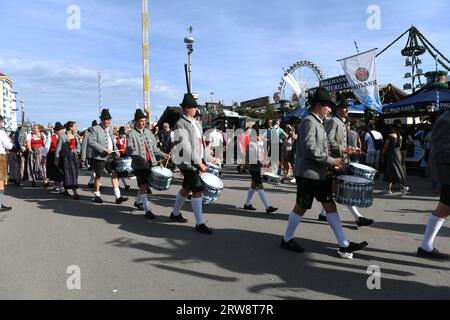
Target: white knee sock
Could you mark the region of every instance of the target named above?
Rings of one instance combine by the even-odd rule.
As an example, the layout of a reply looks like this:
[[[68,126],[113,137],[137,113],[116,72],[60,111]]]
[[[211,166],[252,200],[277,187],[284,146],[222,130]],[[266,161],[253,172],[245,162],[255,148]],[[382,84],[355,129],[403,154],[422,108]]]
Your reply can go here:
[[[120,179],[122,182],[125,188],[127,185],[127,183],[125,178],[123,177],[120,178]]]
[[[353,206],[347,206],[348,209],[352,214],[357,221],[359,217],[360,219],[362,216],[359,212],[357,208]]]
[[[4,190],[1,190],[0,193],[0,208],[3,204],[3,202]]]
[[[179,193],[178,193],[176,197],[176,201],[172,212],[174,216],[179,216],[180,214],[181,209],[186,201],[188,199],[184,197]]]
[[[323,207],[320,213],[321,216],[326,217],[327,216],[326,212],[324,208]]]
[[[429,252],[433,251],[434,249],[433,243],[437,235],[437,234],[443,225],[445,221],[445,219],[440,218],[436,216],[433,214],[430,218],[425,232],[423,241],[421,243],[420,247],[425,250]]]
[[[293,239],[294,237],[295,232],[301,222],[302,218],[302,217],[294,212],[291,212],[290,216],[289,217],[288,224],[285,235],[283,238],[285,242],[287,242]]]
[[[266,209],[267,210],[270,206],[266,197],[264,189],[258,189],[257,191],[261,200],[263,203]]]
[[[120,199],[121,197],[121,195],[120,188],[114,188],[114,192],[116,199]]]
[[[249,206],[251,203],[251,201],[256,191],[255,189],[249,189],[248,192],[247,199],[245,205],[245,206]]]
[[[337,212],[333,213],[328,213],[327,216],[327,220],[333,231],[337,239],[338,243],[340,247],[345,248],[349,246],[349,242],[346,237],[342,226],[340,218]]]
[[[101,192],[94,192],[94,195],[97,197],[101,197]]]
[[[140,203],[142,203],[144,208],[144,212],[146,212],[150,211],[149,203],[148,200],[146,192],[145,194],[141,194],[140,197]]]
[[[136,198],[136,202],[137,204],[141,204],[142,203],[141,200],[141,195],[139,190],[138,189],[138,194]]]
[[[196,225],[200,225],[204,223],[203,220],[202,214],[202,210],[203,198],[201,197],[199,198],[193,198],[191,201],[192,209],[193,209],[196,221]]]

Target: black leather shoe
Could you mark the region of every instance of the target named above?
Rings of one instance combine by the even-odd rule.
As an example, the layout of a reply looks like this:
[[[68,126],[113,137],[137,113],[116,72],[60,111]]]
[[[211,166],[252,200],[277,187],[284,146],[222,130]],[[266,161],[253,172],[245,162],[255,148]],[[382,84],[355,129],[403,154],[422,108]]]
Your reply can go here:
[[[324,215],[319,214],[318,220],[322,222],[327,222],[327,216],[322,216]]]
[[[344,253],[351,253],[361,250],[369,245],[368,244],[365,240],[364,242],[358,243],[356,243],[350,242],[349,246],[346,248],[341,248],[340,247],[339,252]]]
[[[116,199],[116,204],[122,204],[124,202],[128,201],[128,198],[126,197],[121,197],[118,199]]]
[[[153,220],[157,217],[151,212],[153,211],[148,211],[147,213],[146,211],[145,218],[149,220]]]
[[[287,250],[299,253],[302,253],[306,250],[302,247],[293,239],[287,242],[282,237],[281,243],[281,247]]]
[[[138,209],[139,211],[143,211],[144,209],[143,204],[138,204],[136,201],[134,204],[134,207]]]
[[[131,187],[128,185],[126,186],[125,187],[125,191],[129,191]]]
[[[208,227],[207,228],[206,224],[201,224],[196,226],[195,230],[200,233],[209,235],[212,234],[212,230]]]
[[[95,185],[93,184],[88,184],[88,188],[94,188]]]
[[[172,213],[171,212],[170,219],[173,221],[179,223],[187,223],[188,221],[188,219],[184,218],[181,213],[177,216],[176,216]]]
[[[275,208],[271,206],[266,210],[267,214],[270,214],[275,212],[278,211],[278,208]]]
[[[100,197],[96,196],[94,199],[94,202],[97,203],[102,204],[103,202],[103,201]]]
[[[0,210],[0,212],[7,212],[12,210],[12,208],[10,207],[6,207],[8,206],[1,205]]]
[[[360,219],[359,217],[357,221],[356,219],[356,223],[358,227],[367,226],[368,226],[374,223],[374,220],[363,217],[360,217]]]
[[[256,211],[257,209],[252,206],[254,205],[250,204],[249,206],[244,205],[244,209],[250,211]]]
[[[432,250],[434,251],[429,252],[419,247],[418,249],[417,256],[423,258],[439,260],[449,260],[449,255],[441,253],[436,249]]]

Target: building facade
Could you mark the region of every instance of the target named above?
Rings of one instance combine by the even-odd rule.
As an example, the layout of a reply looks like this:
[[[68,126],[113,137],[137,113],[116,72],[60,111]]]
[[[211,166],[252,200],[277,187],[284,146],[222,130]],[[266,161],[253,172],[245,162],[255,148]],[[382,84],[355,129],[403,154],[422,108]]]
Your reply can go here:
[[[17,103],[16,99],[17,93],[13,91],[12,80],[6,75],[0,72],[0,113],[4,119],[4,127],[6,131],[13,131],[17,129]]]

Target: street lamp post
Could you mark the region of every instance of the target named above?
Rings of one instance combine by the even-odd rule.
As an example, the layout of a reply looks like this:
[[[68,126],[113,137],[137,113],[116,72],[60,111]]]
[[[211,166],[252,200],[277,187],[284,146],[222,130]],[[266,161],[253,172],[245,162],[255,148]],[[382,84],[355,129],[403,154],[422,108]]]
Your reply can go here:
[[[193,28],[191,25],[188,30],[190,34],[189,36],[184,39],[184,43],[186,44],[188,53],[188,66],[187,64],[188,70],[188,88],[190,93],[192,93],[192,63],[191,58],[192,60],[192,54],[194,50],[193,47],[194,40],[192,36]]]
[[[211,105],[213,102],[213,98],[214,92],[210,92],[211,98]]]
[[[21,121],[23,127],[25,119],[24,104],[25,100],[20,100],[21,106]]]

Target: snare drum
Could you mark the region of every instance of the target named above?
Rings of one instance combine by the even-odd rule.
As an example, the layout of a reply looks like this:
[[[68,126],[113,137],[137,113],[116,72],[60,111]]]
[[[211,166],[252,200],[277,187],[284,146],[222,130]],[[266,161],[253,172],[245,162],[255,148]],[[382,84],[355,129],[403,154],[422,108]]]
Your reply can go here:
[[[128,175],[133,173],[132,162],[132,158],[130,157],[120,157],[122,158],[115,159],[114,162],[114,169],[117,173],[119,177],[127,177]]]
[[[203,196],[203,202],[207,204],[211,204],[216,202],[223,191],[224,185],[222,180],[216,176],[210,173],[205,173],[201,175],[201,178],[205,185],[205,192]]]
[[[270,172],[266,172],[262,174],[263,183],[264,182],[274,185],[280,185],[282,180],[282,177],[276,174]]]
[[[371,180],[374,180],[377,170],[371,167],[357,163],[350,163],[349,166],[349,171],[351,175],[364,178]]]
[[[358,207],[363,208],[371,207],[373,203],[373,192],[375,184],[372,180],[369,180],[361,177],[353,176],[348,176],[345,175],[337,177],[336,192],[336,202],[345,205]]]
[[[207,163],[208,167],[207,172],[212,174],[216,176],[219,176],[221,174],[222,170],[221,168],[210,163]]]
[[[162,167],[156,167],[151,169],[151,175],[149,179],[149,185],[154,189],[160,191],[166,191],[170,189],[171,183],[173,178],[173,174],[172,171],[166,168]]]

